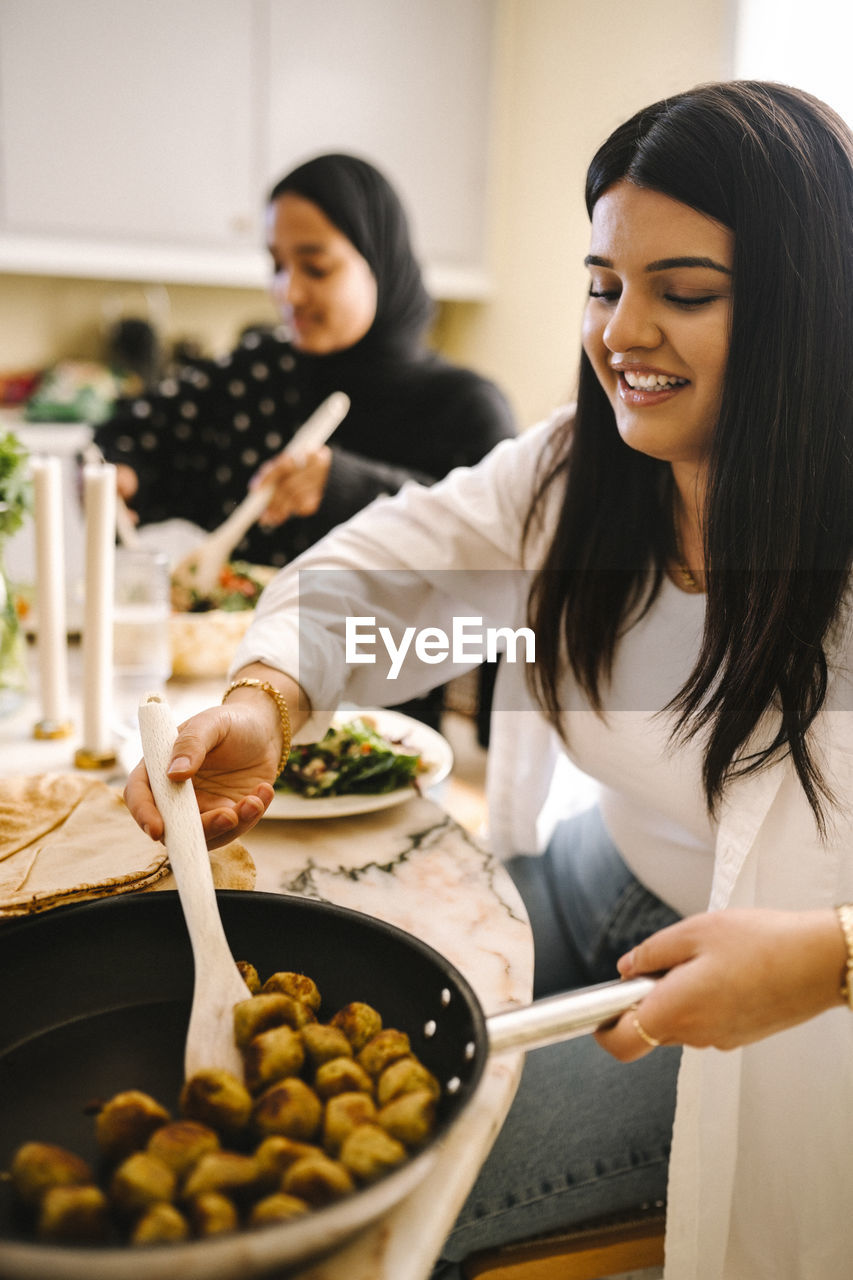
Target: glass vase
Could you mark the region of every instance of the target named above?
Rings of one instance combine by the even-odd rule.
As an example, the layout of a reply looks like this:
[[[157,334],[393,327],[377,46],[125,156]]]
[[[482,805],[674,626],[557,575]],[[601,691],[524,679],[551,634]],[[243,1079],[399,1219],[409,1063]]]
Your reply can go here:
[[[28,687],[28,668],[26,642],[16,607],[15,596],[0,559],[0,716],[12,714],[22,703]]]

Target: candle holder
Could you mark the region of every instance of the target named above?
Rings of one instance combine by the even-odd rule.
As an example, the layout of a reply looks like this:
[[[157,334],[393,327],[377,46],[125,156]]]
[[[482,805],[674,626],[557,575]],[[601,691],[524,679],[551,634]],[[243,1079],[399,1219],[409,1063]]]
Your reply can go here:
[[[41,740],[65,739],[73,734],[73,723],[69,720],[60,720],[42,719],[35,724],[33,731],[34,738]]]
[[[81,746],[75,753],[74,761],[76,768],[93,770],[110,768],[117,763],[117,755],[111,750],[99,752]]]

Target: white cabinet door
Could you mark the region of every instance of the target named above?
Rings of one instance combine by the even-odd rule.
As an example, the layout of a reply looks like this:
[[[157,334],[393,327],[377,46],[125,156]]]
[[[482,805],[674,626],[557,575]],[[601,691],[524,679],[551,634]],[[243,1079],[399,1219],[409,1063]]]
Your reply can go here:
[[[10,234],[117,239],[131,244],[254,245],[260,223],[256,172],[253,168],[253,0],[3,0],[0,10],[0,93],[2,97],[3,227]]]
[[[415,240],[433,292],[442,297],[480,297],[486,287],[484,246],[495,0],[0,0],[0,270],[114,278],[260,285],[269,272],[263,243],[263,190],[300,159],[329,149],[354,151],[379,164],[400,191],[411,216]]]
[[[464,295],[466,279],[475,293],[485,268],[486,206],[492,106],[493,43],[496,7],[493,0],[311,0],[270,0],[269,67],[269,137],[266,161],[266,178],[270,184],[300,160],[326,150],[353,151],[380,166],[401,193],[409,212],[419,253],[434,278],[458,282],[457,296]]]

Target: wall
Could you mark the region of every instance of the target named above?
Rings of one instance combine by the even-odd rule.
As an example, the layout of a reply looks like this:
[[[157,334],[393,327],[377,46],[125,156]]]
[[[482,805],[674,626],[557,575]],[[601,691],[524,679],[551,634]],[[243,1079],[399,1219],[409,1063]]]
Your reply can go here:
[[[105,332],[111,317],[135,314],[149,319],[152,312],[163,313],[165,297],[166,330],[171,340],[185,337],[201,341],[207,349],[217,353],[227,349],[240,329],[249,323],[275,321],[275,312],[266,290],[171,285],[164,289],[130,283],[42,276],[4,275],[0,277],[0,373],[42,367],[58,358],[69,357],[94,359],[103,355]]]
[[[453,357],[493,375],[506,389],[524,426],[572,394],[585,275],[581,265],[589,230],[582,200],[583,174],[595,147],[615,125],[646,102],[701,81],[726,77],[731,72],[731,0],[649,0],[642,10],[624,0],[498,0],[500,39],[489,247],[495,282],[494,297],[486,304],[445,304],[440,311],[434,340]],[[101,348],[105,315],[141,299],[141,291],[125,284],[8,275],[0,279],[0,372],[41,365],[62,356],[95,356]],[[243,324],[273,316],[264,291],[169,286],[169,336],[197,338],[213,351],[225,350]]]
[[[617,124],[648,102],[703,81],[727,78],[732,72],[732,0],[649,0],[642,7],[620,0],[499,0],[502,11],[492,244],[496,295],[488,306],[457,305],[447,310],[440,331],[442,345],[460,361],[468,362],[501,381],[510,394],[523,425],[530,425],[572,394],[579,348],[578,337],[587,276],[581,264],[588,242],[588,223],[582,199],[585,169],[597,146]]]

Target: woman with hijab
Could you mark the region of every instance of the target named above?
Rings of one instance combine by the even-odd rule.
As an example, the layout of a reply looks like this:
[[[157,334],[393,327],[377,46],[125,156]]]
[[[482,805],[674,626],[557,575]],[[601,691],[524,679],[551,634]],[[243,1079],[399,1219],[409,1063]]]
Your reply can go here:
[[[273,291],[284,325],[271,333],[248,332],[235,351],[217,360],[196,360],[162,383],[155,394],[121,402],[115,416],[97,430],[96,441],[107,459],[119,465],[119,489],[143,525],[181,516],[208,530],[219,525],[260,476],[277,481],[274,496],[264,516],[235,550],[235,557],[281,566],[380,494],[395,493],[408,478],[430,484],[457,466],[476,463],[501,439],[516,434],[510,407],[496,385],[471,371],[456,367],[423,345],[433,309],[411,246],[405,211],[390,184],[371,164],[350,155],[331,154],[314,158],[289,173],[271,190],[267,210],[267,240],[274,267]],[[347,393],[352,406],[330,445],[311,454],[301,468],[280,453],[297,428],[334,390]]]

